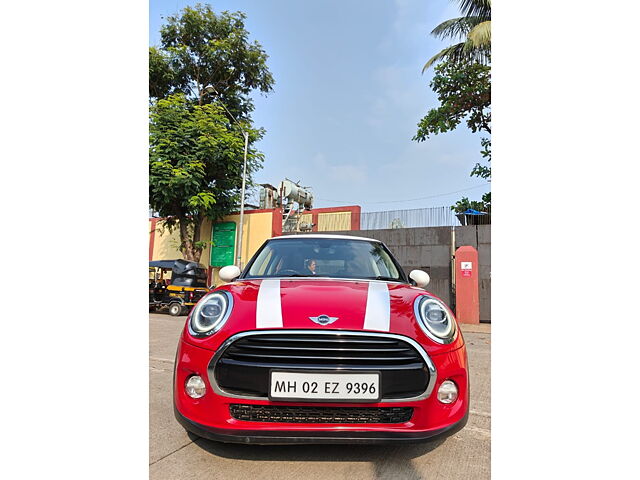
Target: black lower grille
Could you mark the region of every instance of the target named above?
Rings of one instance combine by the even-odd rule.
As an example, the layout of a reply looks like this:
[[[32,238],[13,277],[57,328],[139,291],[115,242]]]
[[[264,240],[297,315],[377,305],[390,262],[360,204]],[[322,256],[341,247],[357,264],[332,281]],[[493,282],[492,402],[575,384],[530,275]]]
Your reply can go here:
[[[281,331],[277,333],[265,333],[242,336],[226,347],[210,365],[210,373],[221,388],[228,393],[263,398],[268,396],[270,371],[279,369],[309,371],[380,371],[380,390],[382,400],[412,398],[420,395],[426,391],[430,380],[430,373],[423,357],[410,343],[397,337],[384,335],[368,335],[348,332],[322,333],[311,332],[307,333]]]
[[[362,423],[404,423],[410,420],[413,413],[413,407],[386,407],[378,408],[372,407],[362,408],[346,407],[342,408],[326,407],[270,406],[233,404],[229,406],[231,415],[238,420],[258,422],[305,423],[339,423],[343,424]]]

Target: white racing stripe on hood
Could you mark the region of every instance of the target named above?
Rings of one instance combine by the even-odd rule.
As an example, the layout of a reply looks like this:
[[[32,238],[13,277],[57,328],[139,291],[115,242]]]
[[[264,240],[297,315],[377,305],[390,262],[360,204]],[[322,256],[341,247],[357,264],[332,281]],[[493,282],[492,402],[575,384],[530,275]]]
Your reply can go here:
[[[261,282],[257,298],[256,313],[256,328],[283,328],[280,288],[280,280],[272,280],[266,279]]]
[[[389,331],[390,327],[390,298],[387,284],[383,282],[369,282],[364,325],[363,329],[368,330]]]

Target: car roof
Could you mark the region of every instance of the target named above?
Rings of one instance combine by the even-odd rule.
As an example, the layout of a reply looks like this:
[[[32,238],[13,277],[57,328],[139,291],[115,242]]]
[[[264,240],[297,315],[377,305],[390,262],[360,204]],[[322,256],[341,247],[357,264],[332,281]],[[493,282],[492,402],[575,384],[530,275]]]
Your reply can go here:
[[[297,234],[293,235],[284,235],[276,237],[273,237],[269,240],[279,240],[289,238],[318,238],[339,239],[360,240],[367,241],[371,241],[375,242],[382,243],[381,241],[376,239],[370,238],[353,236],[349,235],[327,234]]]

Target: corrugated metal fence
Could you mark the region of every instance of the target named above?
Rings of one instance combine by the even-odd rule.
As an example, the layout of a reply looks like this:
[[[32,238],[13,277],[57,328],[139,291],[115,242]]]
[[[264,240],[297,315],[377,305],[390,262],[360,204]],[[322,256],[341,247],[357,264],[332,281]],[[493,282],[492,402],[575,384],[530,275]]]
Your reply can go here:
[[[448,207],[433,207],[416,209],[370,212],[361,213],[361,221],[360,225],[362,230],[371,230],[405,228],[426,227],[453,226],[461,225],[453,211]]]

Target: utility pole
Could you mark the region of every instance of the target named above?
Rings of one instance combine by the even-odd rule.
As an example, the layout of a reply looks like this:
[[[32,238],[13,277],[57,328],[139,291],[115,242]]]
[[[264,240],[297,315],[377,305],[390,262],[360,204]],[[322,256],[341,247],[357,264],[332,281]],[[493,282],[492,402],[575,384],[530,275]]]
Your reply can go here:
[[[237,256],[236,265],[242,270],[242,265],[241,258],[242,254],[243,232],[244,209],[245,201],[246,170],[247,164],[248,138],[248,133],[243,130],[244,137],[245,141],[244,152],[244,159],[243,172],[241,194],[241,204],[239,225],[237,235],[238,238],[237,243]]]
[[[239,226],[236,231],[236,243],[237,249],[236,264],[242,271],[242,265],[241,258],[242,254],[243,232],[244,211],[245,199],[246,176],[248,145],[249,134],[248,133],[231,113],[224,104],[221,102],[223,108],[234,122],[240,129],[244,136],[245,141],[244,152],[244,157],[243,172],[241,194],[241,204]],[[214,92],[219,97],[221,96],[214,86],[208,86],[203,90],[206,92]]]

